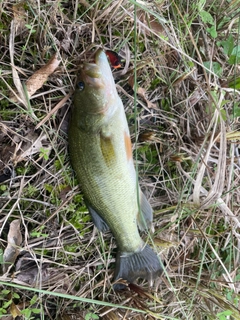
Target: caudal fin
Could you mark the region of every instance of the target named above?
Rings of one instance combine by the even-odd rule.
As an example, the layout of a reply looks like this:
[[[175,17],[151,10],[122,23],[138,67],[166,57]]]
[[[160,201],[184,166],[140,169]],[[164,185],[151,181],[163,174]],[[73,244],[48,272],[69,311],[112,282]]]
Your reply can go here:
[[[160,276],[163,270],[161,264],[160,260],[154,251],[146,244],[141,251],[132,253],[126,253],[118,252],[116,259],[116,265],[114,279],[115,281],[121,278],[128,281],[130,283],[134,282],[138,278],[142,278],[151,281],[157,277]],[[125,286],[119,283],[114,285],[114,289],[117,290],[123,289]]]

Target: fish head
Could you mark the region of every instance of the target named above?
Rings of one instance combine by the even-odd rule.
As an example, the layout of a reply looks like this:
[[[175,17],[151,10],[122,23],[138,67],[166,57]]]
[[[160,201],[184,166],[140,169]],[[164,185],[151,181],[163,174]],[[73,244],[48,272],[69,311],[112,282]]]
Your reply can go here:
[[[92,114],[103,114],[107,112],[115,98],[117,94],[115,83],[113,78],[111,69],[109,65],[107,57],[103,50],[98,50],[95,55],[95,59],[94,63],[84,62],[83,66],[80,72],[78,79],[74,97],[74,104],[75,108],[79,108],[79,112],[83,113]]]

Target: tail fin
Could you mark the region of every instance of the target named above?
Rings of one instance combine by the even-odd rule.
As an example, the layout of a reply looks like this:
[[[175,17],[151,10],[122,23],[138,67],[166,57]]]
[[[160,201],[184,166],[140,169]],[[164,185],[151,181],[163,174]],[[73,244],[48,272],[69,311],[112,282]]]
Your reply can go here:
[[[161,275],[162,271],[162,268],[160,260],[154,251],[146,244],[141,251],[132,253],[128,253],[118,252],[116,259],[116,263],[115,274],[114,279],[117,280],[121,278],[128,281],[130,283],[134,282],[139,277],[150,281]],[[120,290],[126,287],[122,284],[114,284],[114,290]]]

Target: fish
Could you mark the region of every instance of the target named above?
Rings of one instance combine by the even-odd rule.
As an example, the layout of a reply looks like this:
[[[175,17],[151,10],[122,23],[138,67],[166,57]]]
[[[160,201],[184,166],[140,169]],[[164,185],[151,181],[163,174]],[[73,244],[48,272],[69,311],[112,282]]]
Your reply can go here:
[[[68,133],[70,160],[83,194],[85,203],[94,224],[100,232],[111,231],[116,241],[117,249],[114,276],[114,290],[120,290],[127,287],[116,280],[122,279],[129,283],[133,283],[138,277],[151,281],[162,274],[162,264],[158,256],[152,248],[142,240],[139,231],[152,229],[153,211],[150,204],[141,190],[138,182],[134,165],[130,135],[129,129],[122,101],[117,92],[111,69],[105,52],[101,48],[96,52],[94,62],[83,62],[74,94]]]

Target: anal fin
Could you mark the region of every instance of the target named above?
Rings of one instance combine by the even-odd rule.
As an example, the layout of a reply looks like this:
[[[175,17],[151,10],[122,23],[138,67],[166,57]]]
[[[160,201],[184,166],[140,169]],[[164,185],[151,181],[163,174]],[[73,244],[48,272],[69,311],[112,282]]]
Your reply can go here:
[[[85,200],[85,203],[88,209],[91,216],[93,222],[96,227],[99,231],[104,232],[109,231],[110,229],[107,224],[96,211],[92,208],[90,204]]]
[[[140,195],[139,193],[140,199],[140,205],[141,211],[138,215],[138,219],[137,220],[139,229],[142,231],[144,230],[151,229],[152,225],[153,215],[153,211],[151,206],[148,201],[146,197],[140,189]]]

